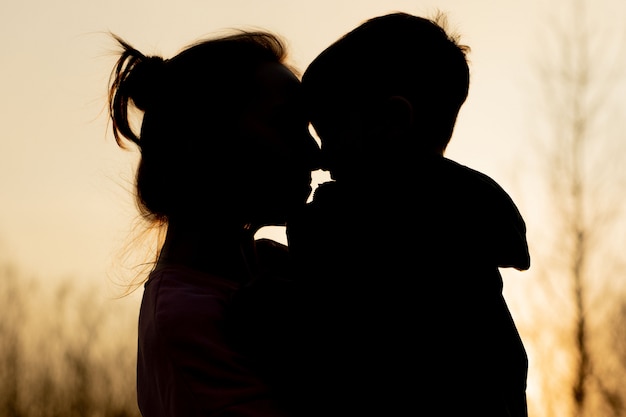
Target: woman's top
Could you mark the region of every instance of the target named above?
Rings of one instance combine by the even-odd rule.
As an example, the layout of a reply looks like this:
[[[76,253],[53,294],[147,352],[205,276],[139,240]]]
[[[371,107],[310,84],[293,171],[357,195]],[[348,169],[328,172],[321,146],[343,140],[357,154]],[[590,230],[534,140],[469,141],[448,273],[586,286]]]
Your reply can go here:
[[[224,311],[231,297],[240,285],[226,279],[180,266],[167,266],[158,268],[152,272],[145,286],[139,317],[137,371],[137,391],[139,408],[144,417],[200,417],[213,416],[246,417],[269,416],[276,417],[284,415],[272,399],[269,387],[261,378],[255,375],[245,357],[237,353],[226,343],[224,333]]]

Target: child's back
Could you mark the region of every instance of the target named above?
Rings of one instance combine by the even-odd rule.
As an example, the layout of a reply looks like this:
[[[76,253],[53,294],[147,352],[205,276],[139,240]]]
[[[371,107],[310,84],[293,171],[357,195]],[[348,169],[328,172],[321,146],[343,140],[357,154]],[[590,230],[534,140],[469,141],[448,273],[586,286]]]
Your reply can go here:
[[[498,267],[528,268],[529,260],[524,221],[506,192],[487,176],[444,158],[432,156],[420,159],[412,171],[398,178],[366,184],[362,187],[346,187],[340,182],[322,185],[302,217],[291,222],[288,230],[291,253],[302,267],[301,275],[309,277],[304,284],[313,302],[312,318],[321,334],[312,334],[314,371],[327,374],[332,392],[352,406],[356,404],[367,409],[415,410],[423,405],[446,401],[446,407],[460,406],[464,411],[489,408],[504,410],[504,399],[523,408],[527,363],[525,351],[502,295],[502,281]]]

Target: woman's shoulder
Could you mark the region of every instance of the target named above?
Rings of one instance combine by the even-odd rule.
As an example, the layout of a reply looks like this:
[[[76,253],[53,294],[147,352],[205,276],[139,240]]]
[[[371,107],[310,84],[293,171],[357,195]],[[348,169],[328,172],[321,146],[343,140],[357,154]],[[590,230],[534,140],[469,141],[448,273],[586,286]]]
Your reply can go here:
[[[231,280],[212,274],[178,264],[169,264],[158,266],[151,272],[145,285],[145,291],[151,287],[155,287],[160,291],[168,290],[179,291],[200,291],[200,293],[207,292],[223,292],[227,293],[236,289],[240,285]]]
[[[187,326],[196,326],[200,324],[210,327],[222,319],[224,308],[239,285],[220,277],[194,270],[183,266],[173,265],[174,266],[159,267],[152,272],[145,286],[142,304],[142,315],[153,318],[154,322],[162,332],[173,333],[184,332]]]

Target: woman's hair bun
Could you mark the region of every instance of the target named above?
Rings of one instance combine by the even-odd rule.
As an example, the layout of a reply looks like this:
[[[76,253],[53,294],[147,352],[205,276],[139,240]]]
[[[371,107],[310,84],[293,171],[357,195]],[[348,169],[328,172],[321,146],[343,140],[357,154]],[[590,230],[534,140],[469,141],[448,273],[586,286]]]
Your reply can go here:
[[[132,128],[128,112],[129,104],[144,112],[156,107],[165,89],[166,80],[165,73],[167,60],[159,56],[146,56],[119,37],[113,34],[114,38],[123,49],[110,77],[109,90],[109,108],[110,118],[113,124],[113,132],[118,144],[123,147],[122,136],[139,146],[139,138]]]
[[[159,93],[163,88],[164,76],[165,60],[158,56],[142,56],[137,59],[126,80],[128,96],[136,107],[141,110],[146,111],[158,101]]]

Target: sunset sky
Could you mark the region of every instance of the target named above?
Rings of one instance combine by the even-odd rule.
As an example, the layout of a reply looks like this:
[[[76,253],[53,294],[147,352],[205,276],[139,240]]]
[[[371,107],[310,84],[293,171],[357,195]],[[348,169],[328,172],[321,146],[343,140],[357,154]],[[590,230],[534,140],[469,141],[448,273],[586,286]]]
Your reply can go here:
[[[523,169],[528,152],[528,120],[533,117],[533,97],[528,87],[532,80],[532,64],[542,47],[542,34],[553,17],[561,14],[567,1],[513,0],[432,0],[428,1],[378,0],[317,0],[308,2],[296,0],[177,0],[45,1],[3,1],[0,5],[1,60],[0,97],[0,259],[11,261],[28,274],[44,279],[63,277],[102,280],[113,270],[136,213],[130,193],[136,154],[118,149],[107,125],[106,96],[108,76],[116,59],[115,46],[106,32],[116,33],[145,53],[169,57],[189,43],[224,29],[257,27],[272,30],[288,39],[293,63],[302,70],[325,46],[369,17],[397,10],[427,16],[438,10],[448,13],[450,26],[460,34],[462,43],[469,45],[472,77],[469,98],[462,110],[447,156],[484,172],[496,179],[518,201],[521,193],[518,182],[527,174]],[[619,0],[593,1],[593,16],[601,21],[603,27],[623,28],[626,2]],[[521,210],[531,215],[532,207],[519,200]]]
[[[115,33],[147,55],[158,54],[168,58],[190,43],[230,28],[260,28],[272,31],[287,39],[292,63],[301,70],[330,43],[368,18],[397,10],[429,17],[439,10],[447,14],[450,28],[460,34],[460,42],[470,47],[471,87],[446,156],[492,176],[512,196],[527,222],[531,256],[540,251],[545,231],[555,234],[551,224],[546,223],[537,180],[536,123],[545,116],[540,105],[541,95],[537,87],[538,64],[556,53],[548,35],[557,23],[567,25],[572,0],[274,0],[23,0],[0,1],[0,255],[0,265],[11,264],[26,276],[51,285],[61,279],[109,289],[110,281],[132,277],[124,253],[138,215],[131,192],[137,153],[119,150],[110,129],[106,107],[108,77],[117,58],[116,46],[108,32]],[[626,0],[594,0],[588,2],[587,15],[596,35],[611,42],[593,44],[607,59],[621,69],[609,90],[617,99],[612,129],[626,131],[626,53]],[[506,271],[504,291],[516,321],[531,323],[520,332],[530,342],[542,328],[534,322],[529,300],[524,298],[547,265],[536,256],[528,272]],[[531,343],[527,343],[531,364],[528,393],[538,399],[537,376]],[[280,229],[263,231],[262,235],[285,241]],[[141,291],[137,291],[130,302],[138,302]],[[317,182],[328,178],[318,172]],[[568,290],[557,288],[557,294]]]

